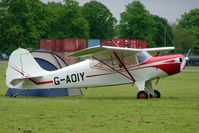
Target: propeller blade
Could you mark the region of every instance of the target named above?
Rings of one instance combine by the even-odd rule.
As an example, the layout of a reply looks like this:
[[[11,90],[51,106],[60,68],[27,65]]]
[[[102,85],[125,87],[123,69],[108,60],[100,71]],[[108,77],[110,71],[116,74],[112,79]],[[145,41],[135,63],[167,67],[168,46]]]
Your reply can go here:
[[[189,60],[188,55],[190,54],[191,50],[190,48],[188,52],[186,52],[188,53],[184,55],[186,56],[184,56],[180,67],[180,71],[182,71],[184,69],[186,64],[186,60]]]
[[[186,61],[186,57],[184,56],[180,67],[180,71],[182,71],[185,67]]]
[[[188,55],[190,54],[191,50],[191,48],[190,48],[186,55],[187,61],[188,59]]]

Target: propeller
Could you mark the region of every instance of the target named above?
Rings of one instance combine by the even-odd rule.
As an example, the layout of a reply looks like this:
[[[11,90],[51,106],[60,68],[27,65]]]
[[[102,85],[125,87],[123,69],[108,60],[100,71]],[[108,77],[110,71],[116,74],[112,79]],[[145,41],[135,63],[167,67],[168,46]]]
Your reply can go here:
[[[180,71],[181,71],[185,68],[186,60],[189,60],[188,56],[190,53],[191,49],[190,48],[188,52],[187,53],[187,55],[186,53],[182,60],[181,66],[180,67]]]

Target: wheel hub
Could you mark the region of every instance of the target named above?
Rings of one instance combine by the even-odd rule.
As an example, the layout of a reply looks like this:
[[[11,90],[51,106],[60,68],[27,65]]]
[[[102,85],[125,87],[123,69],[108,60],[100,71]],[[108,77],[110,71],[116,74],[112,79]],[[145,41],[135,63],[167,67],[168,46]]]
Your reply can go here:
[[[145,94],[140,94],[139,98],[141,99],[145,99]]]

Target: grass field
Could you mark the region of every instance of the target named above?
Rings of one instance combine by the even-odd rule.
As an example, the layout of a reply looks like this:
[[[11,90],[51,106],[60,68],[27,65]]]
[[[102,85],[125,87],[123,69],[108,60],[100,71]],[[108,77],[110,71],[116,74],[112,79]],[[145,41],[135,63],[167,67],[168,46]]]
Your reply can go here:
[[[129,85],[125,85],[110,87],[88,88],[88,90],[82,89],[85,95],[74,97],[44,98],[28,98],[22,97],[12,98],[3,96],[6,91],[5,78],[5,64],[0,64],[0,121],[0,133],[79,133],[131,133],[135,132],[150,133],[154,132],[161,133],[199,133],[199,73],[186,72],[163,79],[160,80],[158,85],[154,86],[159,89],[162,95],[161,99],[136,100],[137,89]]]

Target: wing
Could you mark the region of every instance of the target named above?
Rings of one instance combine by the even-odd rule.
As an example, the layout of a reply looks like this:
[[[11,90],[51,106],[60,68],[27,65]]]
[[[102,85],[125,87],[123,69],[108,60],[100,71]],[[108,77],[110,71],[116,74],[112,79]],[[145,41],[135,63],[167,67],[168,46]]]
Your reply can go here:
[[[175,47],[160,47],[158,48],[146,48],[142,50],[144,50],[151,54],[152,55],[154,55],[152,56],[162,53],[160,54],[164,53],[168,53],[167,52],[175,49]]]
[[[91,60],[93,61],[91,64],[92,67],[98,69],[111,70],[121,74],[122,75],[129,79],[134,83],[135,81],[135,79],[129,70],[130,67],[135,65],[140,62],[145,60],[151,57],[147,52],[155,52],[169,50],[174,48],[152,48],[142,49],[124,48],[120,47],[102,46],[98,46],[96,47],[89,48],[82,50],[78,51],[70,55],[70,56],[79,57],[92,57],[96,59],[97,60],[95,63],[95,60]],[[127,74],[122,73],[124,72],[125,70]]]
[[[87,58],[95,56],[99,56],[104,59],[106,60],[108,59],[112,59],[113,57],[112,55],[114,52],[123,56],[124,57],[132,56],[141,51],[145,51],[150,53],[154,53],[161,52],[161,53],[170,51],[171,50],[176,49],[173,47],[168,47],[152,48],[139,49],[129,48],[118,47],[106,46],[98,46],[90,48],[89,48],[78,51],[68,56],[79,57],[83,57]]]
[[[135,49],[118,47],[104,46],[101,47],[99,46],[95,47],[89,48],[82,50],[78,51],[70,55],[70,56],[79,57],[84,57],[88,58],[90,57],[95,59],[93,60],[91,60],[91,65],[93,68],[106,70],[119,72],[120,74],[119,70],[121,70],[122,66],[123,66],[125,65],[126,67],[131,66],[137,64],[136,56],[134,55],[139,52],[143,50],[139,49]]]
[[[105,60],[111,59],[115,58],[111,55],[114,53],[116,53],[122,55],[124,57],[131,56],[141,51],[141,49],[124,48],[120,47],[103,46],[98,46],[90,48],[89,48],[78,51],[68,56],[79,57],[83,57],[87,58],[95,56],[95,57],[99,57]]]
[[[106,53],[118,52],[118,51],[128,54],[126,55],[130,54],[137,53],[143,50],[149,52],[149,53],[158,52],[167,52],[171,50],[173,50],[176,48],[174,47],[167,47],[151,48],[140,49],[128,48],[117,47],[107,46],[97,46],[95,47],[87,48],[76,52],[72,54],[68,55],[70,56],[77,57],[88,57],[86,58],[98,55],[105,54],[106,56]]]

